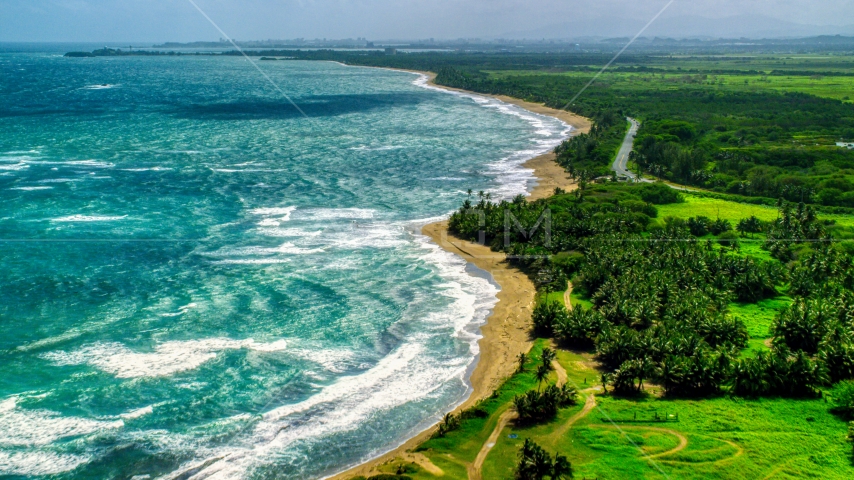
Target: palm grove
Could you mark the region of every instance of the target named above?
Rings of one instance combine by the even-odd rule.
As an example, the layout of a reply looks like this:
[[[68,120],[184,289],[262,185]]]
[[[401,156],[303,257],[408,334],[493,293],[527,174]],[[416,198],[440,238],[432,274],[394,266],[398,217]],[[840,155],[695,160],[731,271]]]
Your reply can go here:
[[[748,222],[766,235],[763,247],[773,254],[773,260],[760,260],[737,252],[737,240],[722,232],[718,241],[697,239],[687,224],[701,220],[655,222],[655,203],[679,202],[679,194],[660,185],[596,187],[533,202],[518,197],[511,202],[469,202],[451,217],[450,228],[457,236],[476,241],[481,235],[494,250],[503,251],[534,276],[544,289],[564,290],[567,279],[593,303],[592,309],[576,308],[569,311],[561,304],[541,303],[533,313],[536,332],[572,347],[593,349],[607,371],[602,379],[618,393],[638,392],[646,382],[656,383],[670,396],[708,396],[726,392],[744,396],[780,395],[810,396],[840,380],[854,378],[854,272],[850,256],[841,252],[809,206],[781,203],[779,219],[765,224],[754,219]],[[778,295],[778,289],[786,289],[795,302],[779,314],[773,325],[774,340],[769,352],[741,359],[748,337],[744,322],[731,316],[727,307],[731,301],[750,303]],[[552,213],[551,231],[514,232],[505,243],[505,211],[527,225],[534,225],[546,208]],[[472,207],[484,213],[483,218],[470,214]]]

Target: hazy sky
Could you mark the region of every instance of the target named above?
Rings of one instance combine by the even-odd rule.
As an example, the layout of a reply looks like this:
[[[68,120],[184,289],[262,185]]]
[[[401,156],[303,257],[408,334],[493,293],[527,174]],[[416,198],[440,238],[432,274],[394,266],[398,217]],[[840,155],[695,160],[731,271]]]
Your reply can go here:
[[[494,37],[510,32],[533,30],[540,26],[614,17],[625,19],[649,19],[669,0],[289,0],[195,0],[229,35],[237,39],[324,38],[366,37],[371,39],[422,38]],[[221,36],[193,7],[188,0],[0,0],[0,41],[123,41],[142,42],[216,40]],[[712,18],[761,15],[789,22],[819,25],[854,25],[854,0],[676,0],[663,17],[696,16]]]

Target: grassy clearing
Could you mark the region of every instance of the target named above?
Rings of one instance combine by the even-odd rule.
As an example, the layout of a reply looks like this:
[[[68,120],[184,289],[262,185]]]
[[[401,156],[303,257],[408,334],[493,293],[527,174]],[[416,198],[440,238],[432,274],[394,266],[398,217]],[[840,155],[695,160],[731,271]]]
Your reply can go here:
[[[743,479],[768,478],[818,478],[837,479],[850,478],[854,473],[850,458],[850,448],[845,441],[846,423],[829,413],[827,403],[820,399],[799,400],[783,399],[744,400],[724,397],[699,400],[667,400],[648,395],[633,399],[619,398],[598,394],[596,399],[599,406],[568,429],[563,426],[581,410],[581,405],[563,410],[554,422],[537,426],[516,426],[511,423],[501,433],[486,459],[482,471],[483,479],[512,479],[518,450],[525,438],[531,438],[549,451],[567,455],[573,464],[577,478],[619,479],[712,478]],[[445,472],[444,478],[467,478],[465,463],[473,458],[495,424],[498,415],[494,415],[477,428],[465,428],[451,434],[441,441],[431,440],[420,450]],[[585,354],[560,350],[558,360],[567,370],[570,379],[582,388],[585,377],[592,385],[586,368],[579,368],[590,358]],[[437,478],[420,470],[411,477],[419,479]],[[656,415],[672,418],[667,422],[651,422]],[[681,438],[688,443],[679,451]]]
[[[729,309],[730,313],[735,317],[741,319],[747,327],[749,335],[753,339],[763,340],[771,338],[770,329],[772,323],[778,312],[791,305],[792,299],[787,296],[779,296],[774,298],[762,300],[753,304],[744,304],[734,303],[730,304]]]
[[[762,221],[772,221],[778,218],[778,212],[776,208],[762,205],[743,204],[725,200],[697,196],[689,194],[684,194],[685,202],[681,203],[662,205],[657,206],[659,219],[663,219],[669,216],[679,218],[686,218],[700,216],[705,216],[712,219],[721,219],[730,221],[734,226],[740,220],[754,215]]]
[[[573,307],[581,306],[586,309],[590,309],[593,305],[591,301],[583,297],[577,292],[574,290],[570,296],[570,301]]]
[[[729,220],[735,228],[739,220],[753,216],[764,222],[771,222],[778,218],[777,208],[763,205],[754,205],[715,198],[705,197],[683,193],[686,202],[666,205],[657,205],[659,222],[668,217],[685,218],[702,216],[714,219]],[[832,229],[834,234],[841,238],[849,238],[854,230],[854,216],[822,213],[818,217],[823,220],[828,220],[834,222]],[[762,236],[748,237],[742,240],[742,244],[757,243],[761,245],[761,242],[750,242]]]
[[[700,479],[808,478],[841,479],[854,477],[849,445],[845,441],[847,424],[829,412],[829,406],[824,399],[772,399],[749,400],[725,397],[706,399],[663,399],[649,393],[658,393],[659,387],[648,384],[647,393],[636,398],[620,398],[596,393],[597,408],[576,419],[589,392],[582,392],[578,405],[562,410],[553,422],[535,426],[518,426],[511,423],[502,430],[483,465],[482,479],[512,479],[519,449],[525,438],[531,438],[550,452],[560,452],[571,460],[577,478],[618,479],[628,478],[659,479],[675,478]],[[537,387],[532,370],[548,340],[540,339],[535,342],[526,372],[514,375],[492,397],[481,404],[490,416],[464,420],[460,429],[449,433],[446,437],[427,441],[417,449],[444,473],[441,478],[468,479],[467,469],[497,424],[500,416],[510,408],[513,396]],[[752,304],[730,304],[732,314],[745,319],[751,336],[750,354],[765,347],[763,343],[769,336],[768,328],[776,312],[792,300],[781,296]],[[583,391],[597,385],[600,378],[591,353],[558,350],[557,359],[567,372],[569,382]],[[412,464],[405,473],[416,480],[439,478]],[[656,417],[671,419],[665,423],[652,421]],[[549,382],[556,381],[553,372]]]
[[[529,355],[528,367],[525,372],[512,375],[491,397],[479,404],[489,415],[485,418],[470,418],[462,421],[459,429],[452,431],[442,438],[431,439],[419,446],[417,450],[425,455],[452,478],[466,478],[466,464],[473,461],[481,447],[497,424],[499,418],[510,406],[514,396],[522,394],[536,387],[536,381],[532,373],[542,351],[548,344],[549,340],[541,339],[535,342]],[[429,473],[419,472],[427,478],[433,478]]]
[[[701,88],[705,91],[773,92],[797,92],[847,102],[852,102],[854,87],[854,77],[822,75],[821,70],[813,71],[808,75],[800,74],[784,75],[769,75],[761,73],[716,73],[712,70],[755,69],[770,73],[771,70],[782,70],[782,61],[776,65],[766,64],[754,64],[745,68],[744,63],[738,66],[715,63],[692,63],[680,62],[678,71],[675,66],[661,65],[652,68],[667,69],[654,72],[626,72],[612,71],[596,80],[598,85],[627,91],[638,90],[671,90],[679,88]],[[523,72],[515,71],[487,71],[493,78],[503,78],[522,75],[541,76],[544,72],[534,71]],[[572,71],[552,75],[572,78],[589,79],[592,73]],[[803,62],[801,68],[810,69],[809,62]],[[826,72],[851,70],[849,69],[826,70]]]
[[[824,401],[773,399],[750,401],[722,398],[702,400],[664,400],[652,398],[637,400],[597,397],[603,411],[596,411],[581,421],[558,445],[564,452],[570,453],[578,477],[606,479],[613,478],[767,478],[850,478],[854,471],[851,465],[849,448],[844,441],[846,424],[830,414]],[[636,412],[641,419],[664,411],[679,413],[679,422],[639,424],[625,424],[618,420],[634,418]],[[682,434],[689,441],[685,449],[670,455],[662,455],[650,460],[644,456],[659,453],[677,438],[675,434]],[[634,444],[616,430],[608,421],[609,416],[625,431]]]
[[[564,292],[550,292],[542,296],[540,301],[544,301],[550,303],[556,302],[561,304],[565,306]]]

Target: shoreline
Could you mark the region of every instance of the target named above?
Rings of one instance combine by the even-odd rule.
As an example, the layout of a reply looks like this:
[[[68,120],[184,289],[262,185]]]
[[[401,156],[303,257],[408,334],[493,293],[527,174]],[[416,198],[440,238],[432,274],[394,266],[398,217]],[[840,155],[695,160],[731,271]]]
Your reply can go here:
[[[455,238],[448,232],[448,220],[423,225],[420,232],[444,250],[458,255],[476,267],[488,273],[499,286],[498,301],[484,324],[480,328],[479,352],[469,382],[473,393],[450,413],[456,414],[470,407],[480,400],[488,397],[516,370],[516,357],[530,349],[532,342],[529,334],[536,287],[526,274],[506,262],[505,254],[493,252],[489,247]],[[430,438],[435,428],[435,424],[392,450],[328,478],[335,480],[345,480],[358,475],[368,476],[380,474],[379,468],[395,459],[422,464],[427,457],[411,451]],[[576,187],[563,169],[555,163],[555,153],[549,152],[526,161],[522,166],[533,170],[537,184],[528,193],[528,201],[550,197],[557,187],[570,191]],[[590,132],[591,121],[576,114],[505,96],[483,94],[434,84],[436,73],[395,69],[426,76],[431,87],[497,99],[508,104],[512,104],[536,114],[554,117],[570,125],[574,134]]]

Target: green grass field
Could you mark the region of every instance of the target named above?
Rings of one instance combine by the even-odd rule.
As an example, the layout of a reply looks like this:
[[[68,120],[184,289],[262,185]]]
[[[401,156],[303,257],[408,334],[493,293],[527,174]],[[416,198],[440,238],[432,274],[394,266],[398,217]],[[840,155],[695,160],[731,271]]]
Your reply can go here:
[[[845,440],[847,423],[831,413],[825,399],[772,399],[748,400],[724,396],[708,399],[662,399],[658,386],[648,385],[644,394],[637,398],[617,398],[595,392],[597,407],[571,425],[567,423],[580,413],[586,397],[601,380],[592,353],[558,350],[557,359],[566,370],[569,382],[582,392],[578,405],[562,410],[554,421],[538,426],[518,426],[511,423],[503,429],[486,457],[481,473],[483,479],[512,479],[519,449],[525,438],[531,438],[549,451],[566,455],[573,464],[577,478],[617,479],[720,478],[725,479],[784,478],[854,478],[850,447]],[[442,438],[428,441],[418,449],[445,473],[443,478],[468,478],[467,466],[472,463],[501,417],[511,406],[512,397],[536,386],[531,372],[513,376],[485,405],[490,418],[465,420],[462,428]],[[683,218],[700,215],[728,220],[733,223],[753,215],[765,221],[777,219],[777,209],[687,194],[684,203],[658,206],[660,220],[668,216]],[[792,302],[781,286],[781,295],[752,304],[731,303],[728,308],[731,315],[745,322],[750,338],[748,347],[742,351],[742,356],[750,356],[767,349],[771,339],[770,328],[777,313]],[[742,239],[740,254],[771,260],[770,254],[762,249],[763,235]],[[564,302],[563,291],[539,295],[538,301]],[[437,478],[425,470],[413,467],[408,475],[416,479]],[[591,307],[589,300],[573,292],[570,299],[573,306]],[[854,219],[844,216],[829,216],[845,229],[854,226]],[[532,353],[535,362],[547,341],[538,339]],[[672,421],[654,422],[655,415]],[[549,381],[557,381],[554,373]]]
[[[656,206],[659,220],[667,217],[684,218],[703,216],[713,219],[719,219],[728,220],[734,225],[740,220],[754,215],[762,221],[772,221],[778,218],[777,208],[768,206],[745,204],[712,198],[696,196],[687,193],[683,194],[686,202]]]
[[[749,401],[726,398],[706,399],[701,401],[648,398],[637,400],[597,397],[600,409],[595,410],[555,444],[556,449],[574,454],[577,477],[606,479],[629,478],[715,478],[742,479],[773,478],[850,478],[854,473],[850,459],[850,448],[844,441],[847,425],[827,412],[827,405],[821,400],[792,400],[772,399]],[[647,419],[656,414],[678,414],[678,422],[656,423],[634,423],[633,418]],[[683,450],[672,453],[680,434],[688,440]]]
[[[791,60],[781,60],[777,63],[766,62],[748,63],[680,62],[678,66],[665,63],[647,66],[663,70],[655,72],[632,73],[620,71],[611,71],[597,79],[597,84],[604,87],[617,88],[623,90],[672,90],[686,87],[701,87],[706,91],[740,91],[761,92],[765,91],[784,92],[798,92],[851,103],[854,98],[854,77],[821,75],[821,72],[842,72],[849,73],[854,70],[850,62],[838,62],[839,67],[814,70],[809,60],[797,64]],[[544,75],[539,71],[486,71],[492,76],[499,78],[522,75]],[[591,77],[596,72],[572,71],[553,75],[586,79]],[[797,70],[800,74],[784,75],[769,75],[772,70],[783,71],[783,61],[793,70]],[[756,74],[746,73],[714,73],[726,70],[739,70],[765,72]],[[804,75],[800,70],[812,70],[809,75]]]
[[[593,353],[558,349],[557,359],[566,371],[568,382],[581,391],[577,405],[561,410],[554,422],[526,427],[509,422],[490,447],[481,471],[483,479],[513,479],[520,446],[529,437],[550,452],[568,456],[578,479],[777,479],[792,478],[841,479],[854,478],[851,444],[846,441],[848,423],[831,413],[826,397],[805,399],[769,398],[751,400],[724,395],[703,399],[661,398],[661,387],[649,384],[639,397],[621,398],[591,390],[601,384]],[[826,73],[854,73],[854,57],[834,55],[719,56],[663,56],[642,66],[658,69],[654,72],[609,71],[593,84],[592,91],[612,91],[627,97],[639,92],[695,89],[704,92],[797,92],[847,102],[854,98],[854,76],[833,76]],[[504,414],[512,408],[512,398],[538,386],[531,371],[548,340],[538,338],[532,350],[528,371],[514,375],[482,405],[489,417],[464,419],[461,428],[440,438],[427,441],[417,449],[444,473],[440,477],[414,465],[406,474],[417,480],[438,478],[467,479],[470,466]],[[685,203],[658,205],[657,222],[663,224],[666,217],[686,218],[699,216],[730,221],[733,226],[752,215],[767,223],[779,218],[776,207],[743,203],[685,192]],[[778,296],[750,304],[729,303],[729,314],[745,323],[749,336],[748,346],[740,354],[745,357],[769,350],[771,327],[777,314],[792,303],[784,285],[779,285]],[[584,84],[596,71],[551,72],[516,70],[482,71],[494,79],[541,77],[530,82],[534,89],[559,84],[562,77]],[[854,239],[854,216],[821,213],[818,218],[831,221],[827,228],[838,238]],[[758,234],[741,237],[739,254],[770,262],[772,256],[762,248],[765,236]],[[815,132],[799,132],[790,139],[826,154],[837,140]],[[590,308],[592,303],[575,291],[570,296],[571,307]],[[538,301],[564,302],[563,291],[539,295]],[[596,405],[589,412],[583,407],[588,395],[595,395]],[[778,148],[773,142],[759,140],[754,148]],[[709,141],[718,141],[718,133],[708,128]],[[836,174],[854,178],[850,168]],[[549,382],[555,382],[558,376],[552,372]],[[740,75],[736,71],[760,71]],[[770,72],[791,71],[791,75]],[[395,471],[392,463],[385,471]]]
[[[712,479],[803,478],[844,479],[854,476],[849,445],[845,441],[847,424],[829,412],[828,405],[823,399],[772,399],[748,400],[725,397],[697,400],[687,399],[667,400],[656,397],[657,387],[648,385],[646,394],[637,398],[618,398],[596,392],[596,407],[569,427],[566,423],[580,412],[587,394],[580,395],[578,405],[562,410],[553,422],[536,426],[517,426],[511,423],[503,429],[483,464],[482,479],[512,479],[519,449],[525,438],[530,438],[549,451],[566,455],[572,462],[576,478],[619,479],[632,478],[655,479],[681,478]],[[535,386],[531,373],[514,375],[499,391],[497,397],[487,401],[490,418],[465,420],[461,429],[424,444],[417,450],[444,472],[441,478],[468,479],[466,467],[476,456],[514,395]],[[583,391],[598,383],[598,374],[589,367],[590,354],[560,350],[558,360],[567,371],[570,382]],[[415,479],[440,478],[415,465],[406,474]],[[545,343],[540,339],[532,353],[537,356]],[[392,473],[398,464],[393,462],[386,468]],[[656,415],[669,421],[654,421]]]

